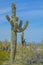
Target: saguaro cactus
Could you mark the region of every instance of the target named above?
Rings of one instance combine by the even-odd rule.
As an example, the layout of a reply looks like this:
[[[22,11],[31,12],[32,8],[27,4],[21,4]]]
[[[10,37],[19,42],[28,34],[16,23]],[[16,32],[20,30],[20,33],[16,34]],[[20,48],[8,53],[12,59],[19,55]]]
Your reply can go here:
[[[9,22],[10,22],[11,26],[11,50],[10,57],[11,63],[14,63],[16,53],[16,49],[17,39],[17,32],[23,32],[26,28],[28,24],[28,21],[26,21],[26,23],[22,28],[22,20],[20,20],[20,24],[18,24],[18,17],[16,15],[16,6],[13,2],[12,5],[12,17],[10,18],[7,14],[6,17]]]
[[[24,47],[26,44],[26,42],[24,36],[24,32],[22,32],[21,37],[21,42]]]

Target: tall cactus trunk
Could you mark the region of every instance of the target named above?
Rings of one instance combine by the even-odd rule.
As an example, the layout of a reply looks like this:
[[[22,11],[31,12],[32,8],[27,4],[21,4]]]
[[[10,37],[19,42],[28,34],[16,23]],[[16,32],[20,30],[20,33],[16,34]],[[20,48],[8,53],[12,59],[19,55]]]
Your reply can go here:
[[[11,40],[11,56],[10,54],[11,58],[10,56],[11,63],[14,63],[16,53],[16,49],[17,39],[17,33],[12,30],[11,31],[11,35],[12,33]]]
[[[11,31],[11,36],[12,34],[11,39],[11,50],[10,57],[11,63],[14,63],[16,53],[16,49],[17,39],[17,32],[23,32],[26,28],[28,25],[28,21],[26,21],[26,23],[22,28],[22,20],[20,20],[20,24],[18,24],[18,17],[16,15],[16,6],[13,2],[12,5],[12,14],[11,19],[7,14],[6,17],[7,19],[10,23],[12,28]]]

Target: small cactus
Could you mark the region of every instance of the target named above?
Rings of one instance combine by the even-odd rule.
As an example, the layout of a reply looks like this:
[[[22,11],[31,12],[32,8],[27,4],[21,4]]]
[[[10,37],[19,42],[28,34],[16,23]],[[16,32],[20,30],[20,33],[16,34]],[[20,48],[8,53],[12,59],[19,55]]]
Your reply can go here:
[[[7,14],[6,17],[9,22],[10,22],[11,26],[11,51],[10,55],[11,63],[14,63],[16,52],[17,39],[17,32],[23,32],[26,28],[28,25],[28,21],[26,21],[26,23],[22,28],[22,20],[20,20],[20,24],[18,26],[18,17],[16,15],[16,6],[13,2],[12,4],[12,14],[11,19]]]
[[[24,45],[25,47],[26,43],[24,36],[24,32],[22,32],[21,37],[21,41],[23,47]]]

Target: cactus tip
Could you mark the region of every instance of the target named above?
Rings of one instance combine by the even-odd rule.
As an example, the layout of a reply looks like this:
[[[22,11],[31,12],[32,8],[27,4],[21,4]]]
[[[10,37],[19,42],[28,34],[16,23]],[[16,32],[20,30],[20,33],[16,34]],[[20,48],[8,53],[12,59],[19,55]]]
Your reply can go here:
[[[15,8],[16,8],[16,5],[13,3],[12,2],[12,7]]]

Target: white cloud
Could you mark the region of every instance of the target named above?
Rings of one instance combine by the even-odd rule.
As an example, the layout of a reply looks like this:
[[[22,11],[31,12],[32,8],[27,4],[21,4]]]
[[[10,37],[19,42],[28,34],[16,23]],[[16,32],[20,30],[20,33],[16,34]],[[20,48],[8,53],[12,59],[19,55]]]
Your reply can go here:
[[[10,11],[10,7],[8,8],[6,8],[0,9],[0,15]]]
[[[7,15],[10,11],[10,8],[6,8],[4,9],[0,9],[0,23],[5,22],[6,22],[6,13]]]

